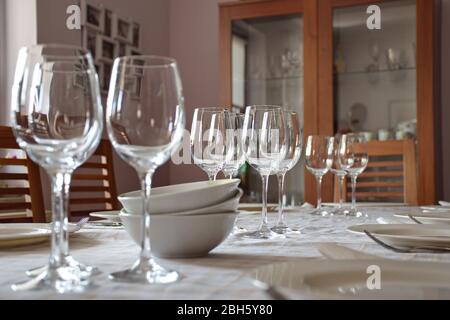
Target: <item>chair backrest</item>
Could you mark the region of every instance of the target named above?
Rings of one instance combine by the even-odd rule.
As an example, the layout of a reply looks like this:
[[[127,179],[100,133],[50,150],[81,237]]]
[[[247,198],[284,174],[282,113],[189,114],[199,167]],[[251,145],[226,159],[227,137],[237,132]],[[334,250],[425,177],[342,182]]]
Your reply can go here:
[[[367,146],[367,151],[369,155],[369,163],[366,171],[359,176],[356,191],[356,199],[359,201],[376,202],[401,202],[411,205],[417,205],[418,199],[416,157],[415,144],[413,140],[401,140],[399,141],[370,141]],[[347,178],[343,196],[347,200],[351,199],[351,187],[349,179]],[[335,202],[339,197],[337,180],[335,180]]]
[[[72,180],[70,191],[70,206],[69,210],[71,218],[87,216],[90,212],[108,210],[114,210],[119,208],[117,197],[116,187],[113,164],[112,146],[108,140],[102,140],[94,155],[86,162],[75,171]]]
[[[31,161],[20,148],[10,127],[0,126],[0,222],[45,222],[45,210],[44,206],[39,166]]]

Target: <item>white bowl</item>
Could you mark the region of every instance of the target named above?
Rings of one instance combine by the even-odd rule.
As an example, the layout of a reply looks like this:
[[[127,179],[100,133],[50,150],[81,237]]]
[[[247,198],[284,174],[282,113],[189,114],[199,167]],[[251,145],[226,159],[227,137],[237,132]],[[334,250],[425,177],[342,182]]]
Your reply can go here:
[[[150,199],[150,213],[155,214],[170,213],[182,211],[188,211],[219,204],[232,197],[235,193],[240,181],[239,179],[225,179],[214,181],[206,181],[190,183],[161,187],[152,189]],[[121,203],[128,213],[138,213],[142,212],[143,208],[142,204],[141,191],[133,191],[119,196],[118,199]]]
[[[184,216],[170,215],[159,215],[151,217],[151,225],[150,229],[151,247],[152,253],[156,256],[162,258],[191,258],[205,256],[225,240],[232,231],[238,212],[229,212],[213,214]],[[137,245],[140,245],[142,237],[142,216],[134,214],[129,214],[122,211],[120,217],[125,229]]]
[[[182,211],[171,213],[166,213],[163,215],[195,215],[212,214],[228,212],[234,212],[238,210],[240,198],[242,197],[243,193],[242,189],[238,188],[235,192],[235,194],[230,198],[221,203],[210,206],[192,210],[186,211]],[[123,212],[128,214],[132,214],[141,215],[143,211],[139,212],[129,212],[124,209]]]

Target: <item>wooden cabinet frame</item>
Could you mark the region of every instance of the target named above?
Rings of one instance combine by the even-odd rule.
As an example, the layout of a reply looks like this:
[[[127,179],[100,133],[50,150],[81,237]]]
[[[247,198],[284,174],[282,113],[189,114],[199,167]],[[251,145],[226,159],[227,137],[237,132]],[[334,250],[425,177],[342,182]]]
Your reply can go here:
[[[231,24],[233,20],[272,16],[279,16],[299,13],[303,14],[304,28],[304,137],[313,134],[333,135],[334,130],[333,45],[333,10],[337,8],[373,4],[396,0],[246,0],[220,3],[220,100],[223,105],[232,105]],[[419,204],[431,204],[436,202],[436,169],[437,165],[436,152],[436,127],[437,77],[438,73],[436,62],[437,49],[436,0],[416,0],[417,8],[416,24],[417,66],[417,119],[418,123],[417,144],[418,184]],[[308,173],[305,177],[305,201],[314,203],[316,199],[314,177]],[[323,183],[323,201],[329,201],[333,199],[332,177],[328,174]]]

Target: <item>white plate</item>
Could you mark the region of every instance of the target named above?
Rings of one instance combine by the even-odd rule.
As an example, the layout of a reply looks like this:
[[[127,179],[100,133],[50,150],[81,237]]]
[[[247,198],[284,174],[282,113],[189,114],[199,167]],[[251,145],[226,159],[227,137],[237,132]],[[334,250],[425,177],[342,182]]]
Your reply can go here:
[[[33,224],[0,224],[0,248],[5,248],[38,243],[46,241],[51,233],[50,228],[40,227]]]
[[[304,298],[341,299],[450,299],[450,270],[447,264],[409,261],[377,260],[305,260],[297,262],[290,262],[263,266],[249,273],[251,278],[270,286],[277,288],[289,298],[299,298],[299,295]],[[370,266],[380,267],[380,290],[369,290],[367,286],[368,279],[372,274],[367,271]]]
[[[410,215],[419,221],[425,224],[445,224],[450,225],[450,211],[448,212],[410,212],[398,213],[394,215],[397,217],[407,219],[411,221],[413,221],[407,216]]]
[[[357,233],[364,234],[364,230],[366,230],[379,238],[383,241],[391,245],[399,247],[429,247],[450,248],[450,228],[440,225],[399,224],[367,224],[365,225],[358,225],[349,227],[348,230]]]
[[[89,215],[93,217],[102,218],[112,222],[121,222],[119,215],[120,211],[120,210],[115,210],[111,211],[105,211],[93,212],[89,214]]]
[[[188,211],[218,204],[234,196],[240,182],[240,179],[223,179],[215,181],[205,181],[175,185],[156,188],[151,190],[150,203],[150,213],[155,214],[170,213],[182,211]],[[142,206],[141,191],[135,191],[118,196],[119,200],[128,213],[137,213],[142,212]]]
[[[375,207],[402,207],[407,206],[407,205],[403,203],[383,202],[378,203],[372,202],[358,202],[356,203],[357,207],[364,207],[368,208]],[[322,205],[325,206],[336,207],[340,204],[336,203],[323,203]],[[343,207],[347,208],[351,207],[351,203],[343,203]]]
[[[193,210],[188,211],[184,211],[172,213],[167,213],[163,215],[180,215],[178,216],[187,215],[196,215],[211,214],[227,212],[235,212],[239,205],[239,201],[243,194],[243,189],[238,189],[233,197],[221,203],[211,206]],[[130,213],[123,209],[124,213],[131,214],[143,214],[140,212],[136,212]],[[119,221],[120,223],[120,216]]]

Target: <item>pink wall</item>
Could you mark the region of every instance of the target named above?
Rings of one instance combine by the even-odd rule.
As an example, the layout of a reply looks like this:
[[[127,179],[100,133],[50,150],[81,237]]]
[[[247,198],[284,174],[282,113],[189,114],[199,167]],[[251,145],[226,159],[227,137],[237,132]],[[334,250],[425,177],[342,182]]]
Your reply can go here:
[[[186,115],[187,123],[186,128],[190,129],[194,107],[217,106],[219,103],[219,13],[218,6],[219,0],[170,0],[170,40],[169,53],[178,61],[183,82],[186,105]],[[170,165],[170,184],[208,179],[206,175],[194,165]]]
[[[169,51],[169,1],[165,0],[130,0],[126,1],[120,0],[89,0],[90,3],[98,4],[102,4],[124,17],[130,17],[141,24],[142,40],[142,52],[145,54],[168,55]],[[81,45],[81,32],[78,30],[70,30],[66,28],[66,8],[78,1],[71,0],[37,0],[37,9],[38,43],[51,43],[74,44]],[[135,170],[124,162],[115,153],[114,162],[118,193],[122,193],[140,188]],[[158,170],[154,178],[154,186],[166,185],[169,184],[169,166],[168,164]],[[49,184],[46,174],[42,174],[44,190],[49,190]],[[45,199],[47,209],[49,204],[49,195]]]

